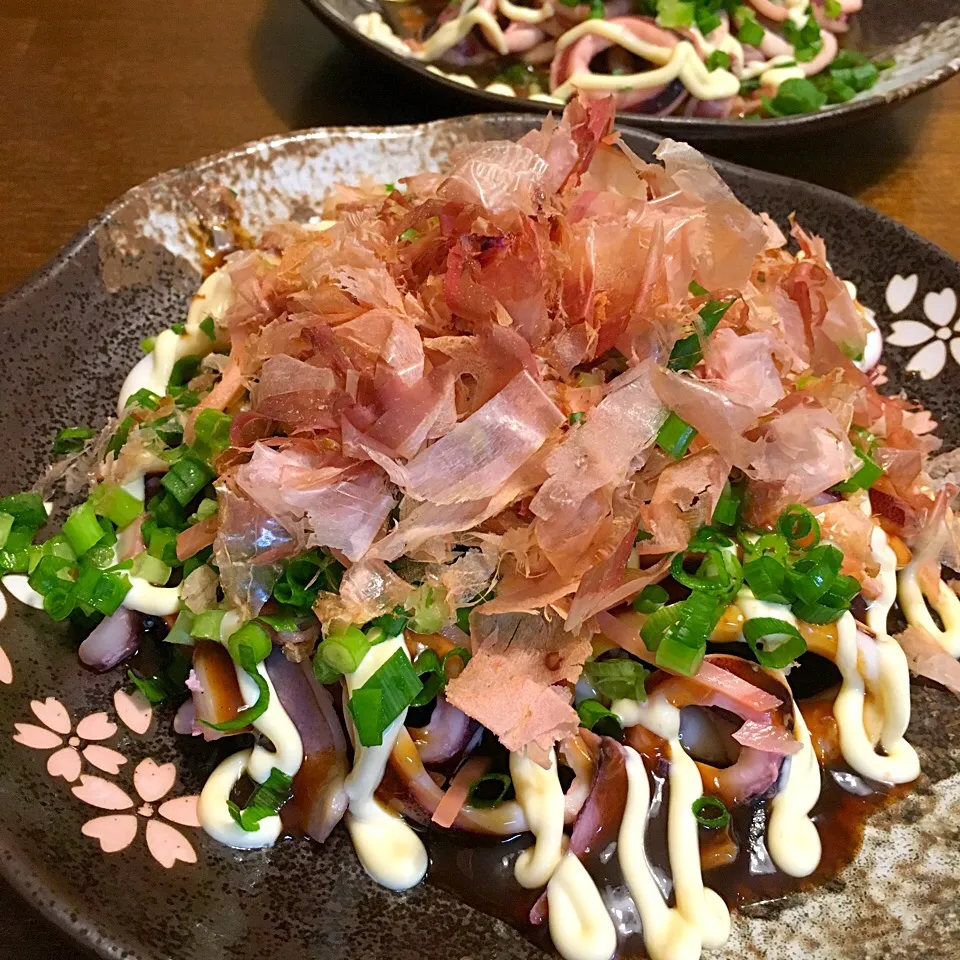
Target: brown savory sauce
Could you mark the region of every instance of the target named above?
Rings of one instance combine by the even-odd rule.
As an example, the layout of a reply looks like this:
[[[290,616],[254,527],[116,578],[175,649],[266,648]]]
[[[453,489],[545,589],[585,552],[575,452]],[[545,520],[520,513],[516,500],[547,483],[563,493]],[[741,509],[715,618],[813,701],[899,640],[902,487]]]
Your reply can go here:
[[[701,828],[700,839],[704,884],[718,892],[731,909],[773,901],[829,882],[854,859],[862,843],[867,818],[906,793],[911,786],[890,787],[864,779],[845,766],[840,759],[830,758],[822,772],[821,796],[811,815],[821,836],[823,855],[814,875],[798,880],[777,869],[766,847],[769,796],[732,810],[730,824],[722,830]],[[516,858],[533,840],[528,836],[503,841],[443,831],[428,831],[424,837],[432,861],[427,880],[478,909],[511,925],[541,949],[554,953],[546,923],[534,927],[529,913],[543,891],[526,891],[515,882],[513,870]],[[620,957],[645,957],[640,921],[621,874],[614,844],[585,856],[584,863],[614,915],[620,942]],[[647,857],[665,897],[673,903],[672,883],[667,848],[667,812],[669,797],[666,762],[660,755],[643,750],[652,781],[651,804],[646,836]],[[804,712],[821,713],[821,702],[829,710],[829,699],[805,705]]]

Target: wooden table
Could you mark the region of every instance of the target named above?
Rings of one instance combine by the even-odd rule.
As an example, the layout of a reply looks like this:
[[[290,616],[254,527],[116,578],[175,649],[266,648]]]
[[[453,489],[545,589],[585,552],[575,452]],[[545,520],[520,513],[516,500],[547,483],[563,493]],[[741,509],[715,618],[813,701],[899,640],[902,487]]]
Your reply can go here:
[[[328,124],[411,122],[459,112],[454,102],[428,102],[345,49],[295,0],[166,0],[160,3],[131,0],[0,0],[0,291],[17,284],[49,258],[86,221],[126,189],[163,170],[247,140],[300,127]],[[815,181],[857,197],[900,221],[960,257],[960,192],[955,187],[955,173],[960,167],[960,84],[953,82],[882,118],[813,142],[724,151],[729,158]],[[0,897],[0,958],[74,960],[80,951],[9,893]]]

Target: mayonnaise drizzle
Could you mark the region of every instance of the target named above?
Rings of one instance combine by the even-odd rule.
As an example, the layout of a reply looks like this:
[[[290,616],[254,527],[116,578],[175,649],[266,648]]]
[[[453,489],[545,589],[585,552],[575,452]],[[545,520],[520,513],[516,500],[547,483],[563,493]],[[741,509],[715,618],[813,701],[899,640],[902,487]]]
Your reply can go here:
[[[245,831],[230,816],[227,804],[233,787],[245,773],[258,783],[265,783],[274,767],[291,777],[297,773],[303,761],[303,746],[298,731],[281,703],[264,664],[256,666],[269,691],[269,702],[266,710],[252,725],[273,744],[273,751],[258,742],[252,749],[241,751],[224,760],[213,772],[202,789],[198,806],[198,817],[204,830],[222,844],[241,849],[254,849],[272,845],[280,835],[282,821],[278,815],[269,816],[261,820],[256,831]],[[257,684],[238,666],[237,676],[245,706],[253,706],[259,695]],[[241,624],[239,616],[231,611],[225,615],[221,624],[220,640],[224,645]]]
[[[554,871],[547,886],[548,920],[551,938],[557,950],[565,960],[611,960],[615,953],[617,944],[616,929],[597,887],[584,866],[573,853],[567,853]]]
[[[647,859],[644,841],[650,798],[648,775],[640,755],[630,747],[625,747],[628,788],[627,800],[618,840],[618,856],[624,878],[642,920],[644,942],[651,960],[698,960],[703,947],[717,948],[727,941],[730,931],[730,916],[726,906],[717,893],[703,886],[700,864],[698,826],[691,806],[702,793],[701,779],[695,763],[685,752],[679,741],[679,711],[664,701],[645,712],[655,732],[662,736],[667,732],[670,753],[668,822],[667,826],[669,859],[677,906],[668,907]]]
[[[379,884],[393,890],[405,890],[418,884],[426,874],[428,859],[423,843],[409,825],[398,815],[386,809],[373,795],[383,776],[396,738],[406,719],[405,709],[383,733],[382,743],[377,746],[365,747],[360,745],[355,728],[348,715],[347,720],[355,750],[354,766],[345,783],[349,806],[346,818],[346,824],[359,859],[367,873]],[[360,687],[399,649],[409,656],[404,639],[401,635],[372,646],[355,672],[345,676],[349,694]]]
[[[802,714],[794,701],[793,706],[795,736],[802,745],[800,751],[785,758],[778,792],[771,801],[767,837],[768,850],[776,866],[791,877],[806,877],[813,873],[821,860],[822,846],[817,829],[809,815],[820,796],[821,784],[820,767]],[[771,671],[785,682],[783,675],[780,671]]]
[[[847,763],[860,775],[885,783],[903,783],[913,781],[921,770],[916,752],[903,737],[909,717],[909,692],[904,655],[897,644],[876,642],[858,629],[852,614],[848,610],[837,622],[838,642],[835,662],[842,675],[841,688],[834,705],[834,714],[839,730],[841,751]],[[878,754],[866,731],[864,713],[867,689],[876,695],[884,707],[885,719],[881,744],[887,756]],[[904,708],[895,714],[892,720],[887,704],[904,704]],[[864,676],[859,672],[858,659],[864,663]]]
[[[169,329],[157,335],[153,350],[139,361],[124,380],[118,399],[118,415],[122,416],[127,400],[139,389],[145,388],[164,397],[175,362],[185,356],[207,354],[215,344],[199,326],[206,317],[211,316],[217,321],[221,320],[235,300],[235,292],[228,274],[221,270],[216,270],[205,279],[190,303],[183,335]]]
[[[522,887],[532,889],[544,886],[549,880],[563,856],[565,798],[559,779],[556,752],[550,749],[550,767],[545,769],[529,757],[526,750],[510,753],[509,765],[517,800],[523,811],[529,827],[535,838],[535,844],[520,854],[515,865],[515,877]]]
[[[936,581],[937,592],[934,596],[923,585],[919,574],[919,562],[915,557],[900,573],[898,579],[898,595],[901,608],[907,621],[923,629],[938,641],[951,656],[960,658],[960,600],[941,578]],[[943,624],[943,629],[934,621],[927,606],[927,601],[938,614]]]
[[[538,24],[550,19],[554,14],[554,7],[550,2],[546,2],[540,8],[522,6],[515,4],[509,0],[498,0],[498,9],[501,14],[511,21],[532,24]]]
[[[15,599],[35,609],[43,610],[43,596],[29,586],[27,575],[18,574],[10,574],[3,577],[0,581]]]
[[[695,97],[705,100],[720,99],[735,96],[740,90],[740,80],[724,67],[709,71],[692,44],[684,39],[671,49],[640,39],[624,27],[599,19],[583,21],[559,38],[556,45],[558,53],[582,37],[588,35],[600,36],[657,65],[656,69],[634,74],[604,75],[583,71],[577,72],[553,92],[553,96],[565,100],[572,96],[578,89],[593,90],[645,89],[666,84],[678,78]]]

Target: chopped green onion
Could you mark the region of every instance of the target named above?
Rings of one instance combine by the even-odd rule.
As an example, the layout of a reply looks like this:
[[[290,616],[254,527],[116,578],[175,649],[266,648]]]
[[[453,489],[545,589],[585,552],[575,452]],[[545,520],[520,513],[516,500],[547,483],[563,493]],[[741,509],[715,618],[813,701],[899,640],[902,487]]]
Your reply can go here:
[[[174,363],[168,385],[168,393],[172,396],[174,396],[170,389],[172,387],[182,387],[188,383],[198,372],[201,364],[201,357],[190,355],[181,358]]]
[[[704,296],[708,294],[708,290],[702,286],[695,280],[691,280],[688,286],[689,293],[693,296]]]
[[[446,677],[440,660],[435,652],[427,647],[419,653],[413,663],[414,670],[418,676],[423,686],[420,692],[413,701],[411,706],[422,706],[432,701],[442,690],[446,684]]]
[[[142,339],[140,342],[140,349],[146,354],[153,352],[156,342],[156,337],[148,337]]]
[[[191,635],[196,638],[219,641],[221,636],[221,627],[226,611],[219,609],[209,609],[195,616],[191,630]]]
[[[74,610],[76,605],[72,589],[67,585],[50,590],[43,598],[43,607],[48,616],[55,621],[61,621],[67,618]]]
[[[211,341],[215,341],[217,337],[214,320],[212,316],[208,315],[199,323],[199,328]]]
[[[681,28],[693,26],[696,7],[694,0],[658,0],[656,9],[657,15],[657,23],[661,26],[667,28]]]
[[[113,435],[108,445],[107,450],[117,456],[122,448],[126,443],[132,428],[135,426],[136,422],[131,415],[127,415],[121,421]]]
[[[722,594],[731,589],[733,579],[727,563],[734,557],[726,557],[718,547],[705,547],[706,559],[701,564],[696,574],[690,574],[684,568],[685,554],[677,553],[671,563],[671,576],[679,583],[693,590],[717,594]]]
[[[577,704],[577,712],[582,726],[593,731],[601,722],[606,727],[611,727],[614,723],[618,732],[621,728],[619,717],[597,700],[593,699],[586,699]]]
[[[639,595],[633,600],[632,605],[633,609],[640,613],[651,614],[665,604],[669,598],[668,594],[664,588],[658,584],[648,584],[643,589]]]
[[[245,623],[230,635],[227,641],[227,648],[234,662],[242,665],[241,657],[244,651],[249,651],[250,658],[254,664],[258,664],[268,657],[272,649],[272,641],[266,630],[256,622],[250,621]]]
[[[124,410],[134,405],[145,409],[154,410],[158,408],[161,398],[154,392],[146,388],[141,388],[129,396],[124,406]]]
[[[262,716],[266,711],[269,705],[270,695],[269,685],[258,668],[253,649],[250,645],[244,643],[237,648],[238,657],[237,661],[243,670],[251,677],[258,689],[258,699],[252,706],[239,711],[236,717],[218,724],[214,724],[203,721],[199,721],[220,732],[230,732],[242,729]]]
[[[771,669],[782,669],[794,661],[807,650],[806,643],[797,628],[788,622],[777,618],[765,617],[757,617],[746,621],[743,627],[743,636],[761,665]]]
[[[108,616],[117,611],[130,588],[129,579],[124,572],[102,571],[94,566],[84,565],[82,559],[78,577],[73,586],[73,595],[76,603],[84,604]]]
[[[772,99],[766,96],[761,98],[766,113],[772,117],[798,115],[813,112],[821,108],[827,101],[827,96],[811,81],[805,78],[791,78],[781,83],[776,96]]]
[[[849,609],[850,602],[861,590],[860,582],[853,577],[841,575],[836,578],[830,588],[817,603],[810,604],[800,600],[794,602],[791,609],[798,618],[808,623],[820,625],[833,622]]]
[[[408,228],[400,234],[400,239],[406,241],[412,242],[418,239],[420,235],[419,231],[413,228]]]
[[[384,186],[385,191],[388,195],[392,193],[397,189],[394,183],[385,183]]]
[[[738,31],[737,38],[741,43],[756,47],[759,47],[763,41],[765,36],[765,32],[762,26],[754,19],[745,19]]]
[[[145,677],[138,674],[132,670],[128,670],[127,674],[128,678],[146,698],[148,702],[155,705],[163,702],[168,698],[168,693],[162,681],[154,677]]]
[[[47,523],[48,516],[41,495],[34,493],[22,493],[5,496],[0,501],[0,512],[13,516],[15,529],[29,531],[31,536]]]
[[[313,670],[315,678],[322,684],[330,684],[339,682],[342,674],[330,665],[323,656],[321,651],[318,649],[313,658]]]
[[[501,773],[487,773],[479,778],[470,786],[467,798],[467,805],[477,809],[489,809],[499,807],[504,801],[512,786],[512,781],[509,775]],[[500,789],[493,795],[485,795],[484,790],[489,785],[499,785]]]
[[[701,336],[696,332],[677,341],[673,348],[667,365],[669,369],[676,371],[692,369],[702,358]],[[737,298],[726,301],[711,300],[702,306],[699,312],[703,339],[708,338]]]
[[[697,431],[671,411],[656,435],[656,444],[673,458],[678,460],[684,456],[693,440],[697,436]]]
[[[183,322],[176,322],[171,325],[170,329],[176,334],[180,336],[184,335],[186,331],[186,324]]]
[[[681,617],[683,602],[662,607],[650,615],[641,627],[640,636],[648,650],[655,651],[658,647],[664,635]]]
[[[131,575],[141,578],[154,585],[161,586],[167,583],[172,571],[171,566],[145,552],[134,557]]]
[[[776,522],[776,531],[785,538],[791,548],[798,549],[804,549],[815,546],[820,542],[820,527],[818,522],[811,512],[800,504],[794,504],[789,506],[781,513]]]
[[[176,500],[182,506],[186,506],[216,475],[206,463],[191,456],[186,456],[178,460],[163,477],[161,482],[164,487]]]
[[[846,493],[869,488],[883,475],[883,469],[866,453],[859,450],[854,450],[863,464],[850,478],[835,485],[833,489],[837,491]]]
[[[145,520],[142,526],[142,534],[147,543],[149,554],[172,567],[179,564],[176,552],[177,530],[166,527],[159,527],[151,520]]]
[[[827,17],[831,19],[837,19],[842,15],[843,9],[840,0],[824,0],[824,12]]]
[[[699,668],[705,654],[706,646],[692,647],[677,639],[672,629],[663,636],[656,653],[656,665],[678,674],[689,676],[694,675]]]
[[[823,47],[820,25],[812,14],[801,27],[788,18],[783,22],[783,28],[786,40],[794,47],[796,60],[801,63],[813,60]]]
[[[381,744],[383,732],[410,706],[420,692],[423,686],[404,650],[398,649],[350,698],[348,708],[355,722],[360,742],[362,746],[373,746]],[[376,703],[376,715],[372,714]]]
[[[843,560],[843,553],[833,545],[823,544],[811,550],[800,560],[793,565],[790,578],[790,586],[798,599],[807,604],[817,603],[833,584],[839,573]]]
[[[471,659],[472,655],[468,649],[464,647],[455,647],[447,652],[443,657],[441,661],[441,666],[445,676],[449,679],[447,671],[447,665],[451,660],[456,659],[461,662],[461,670],[465,668]]]
[[[681,617],[670,629],[668,637],[693,649],[703,648],[720,619],[727,605],[726,599],[719,599],[716,595],[695,589],[682,604]]]
[[[189,519],[189,523],[196,523],[201,522],[215,515],[218,511],[218,501],[213,498],[203,498],[199,504],[195,512]]]
[[[752,557],[768,554],[781,561],[785,559],[790,551],[790,546],[785,538],[779,534],[773,533],[763,534],[755,539],[751,539],[744,535],[742,531],[738,531],[738,539],[744,550],[745,556]]]
[[[12,515],[5,513],[0,513],[0,550],[5,546],[15,521]]]
[[[604,696],[611,700],[624,699],[640,701],[646,700],[645,682],[650,673],[642,665],[633,660],[626,659],[591,660],[584,664],[584,671],[596,689]]]
[[[259,827],[260,822],[268,817],[277,815],[279,811],[292,797],[292,778],[278,768],[273,768],[266,780],[257,787],[242,810],[234,801],[227,800],[227,805],[232,819],[246,832],[255,832]]]
[[[386,637],[393,637],[399,635],[406,627],[413,614],[401,605],[396,605],[392,612],[377,617],[370,621],[370,625],[381,629]],[[469,612],[470,608],[463,608]]]
[[[341,674],[347,674],[352,673],[359,667],[362,660],[370,649],[371,645],[364,633],[355,625],[349,625],[343,630],[336,633],[331,632],[330,636],[322,643],[318,649],[327,663]]]
[[[53,455],[64,455],[78,452],[84,448],[85,441],[93,437],[95,433],[90,427],[70,427],[62,429],[57,433],[52,446]]]
[[[185,528],[186,512],[173,495],[168,493],[163,493],[152,497],[147,506],[148,511],[159,528],[168,528],[178,532]]]
[[[428,585],[424,585],[414,590],[407,598],[406,605],[413,611],[409,626],[416,632],[426,634],[439,632],[450,617],[450,612],[445,596],[445,591],[441,588],[436,588]]]
[[[96,514],[100,516],[106,517],[121,530],[136,519],[143,511],[143,503],[123,488],[114,484],[105,482],[94,488],[90,493],[89,500]]]
[[[742,504],[743,489],[741,485],[732,485],[728,479],[725,485],[713,514],[712,523],[727,527],[735,527],[739,521]]]
[[[718,69],[729,69],[731,65],[731,59],[729,54],[722,50],[717,49],[711,52],[706,61],[707,70],[711,72]]]
[[[28,577],[28,583],[31,588],[41,595],[45,595],[53,590],[64,586],[71,587],[73,582],[72,573],[75,566],[75,561],[67,558],[56,556],[42,556]]]
[[[583,423],[586,418],[586,412],[574,412],[569,415],[568,419],[568,423],[573,426]]]
[[[703,795],[693,802],[692,811],[699,825],[711,829],[720,829],[728,825],[731,819],[729,811],[721,800],[713,796]]]
[[[105,532],[98,521],[93,505],[90,501],[86,501],[72,510],[63,526],[63,532],[75,553],[80,556],[104,538]]]
[[[195,453],[204,460],[212,460],[229,446],[232,417],[220,411],[211,409],[204,409],[197,417],[195,423],[195,439],[193,447]]]
[[[183,608],[179,613],[173,627],[168,632],[164,640],[167,643],[178,645],[192,645],[194,641],[192,630],[196,618],[192,613]],[[219,640],[219,635],[214,639]]]
[[[744,581],[758,600],[776,603],[788,603],[790,599],[785,592],[786,566],[774,557],[769,555],[761,555],[745,563],[743,567]]]

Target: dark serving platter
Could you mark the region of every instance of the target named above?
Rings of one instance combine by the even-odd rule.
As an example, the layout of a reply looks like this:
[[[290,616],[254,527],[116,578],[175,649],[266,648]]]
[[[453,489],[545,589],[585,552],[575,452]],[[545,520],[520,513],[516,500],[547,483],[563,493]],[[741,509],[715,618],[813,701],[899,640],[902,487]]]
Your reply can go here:
[[[897,66],[883,74],[874,88],[844,104],[833,106],[812,114],[763,120],[759,122],[675,116],[653,117],[621,112],[618,122],[698,143],[740,140],[762,140],[799,134],[812,135],[870,116],[894,106],[960,72],[960,0],[865,0],[863,9],[855,18],[845,43],[871,57],[894,58]],[[403,57],[363,35],[354,25],[356,15],[382,10],[397,0],[302,0],[306,5],[356,50],[381,58],[384,66],[419,76],[425,97],[438,92],[469,109],[496,112],[520,110],[543,115],[558,105],[506,96],[466,86],[426,69],[428,65]]]
[[[97,677],[82,670],[69,629],[8,597],[0,638],[0,872],[36,907],[79,941],[106,957],[145,960],[378,960],[533,960],[544,955],[514,930],[429,883],[400,896],[378,887],[362,872],[341,827],[323,847],[291,839],[268,851],[240,853],[215,844],[190,822],[190,800],[220,757],[217,751],[172,733],[169,713],[159,708],[150,720],[115,696],[125,685],[121,671]],[[236,189],[251,227],[314,210],[329,184],[370,174],[386,182],[443,163],[452,148],[477,140],[518,137],[538,122],[533,116],[475,116],[414,127],[316,130],[259,141],[161,176],[132,190],[90,224],[41,271],[0,301],[0,437],[7,453],[0,461],[0,493],[26,488],[44,466],[53,433],[64,423],[101,423],[111,412],[120,383],[138,355],[138,341],[182,317],[200,276],[188,228],[195,215],[190,197],[201,183],[221,182]],[[831,960],[908,957],[952,960],[960,951],[958,824],[960,817],[960,713],[953,698],[936,688],[916,685],[910,736],[919,749],[925,773],[911,795],[880,813],[867,827],[861,855],[827,887],[737,913],[729,945],[711,957]],[[955,336],[960,264],[893,221],[821,188],[722,163],[717,166],[744,202],[784,223],[793,209],[809,230],[825,235],[834,268],[854,282],[894,344],[885,353],[891,390],[904,388],[934,411],[948,449],[959,444],[960,332]],[[636,152],[649,158],[657,140],[649,134],[626,130],[624,136]],[[483,897],[484,875],[474,877],[474,898]]]

